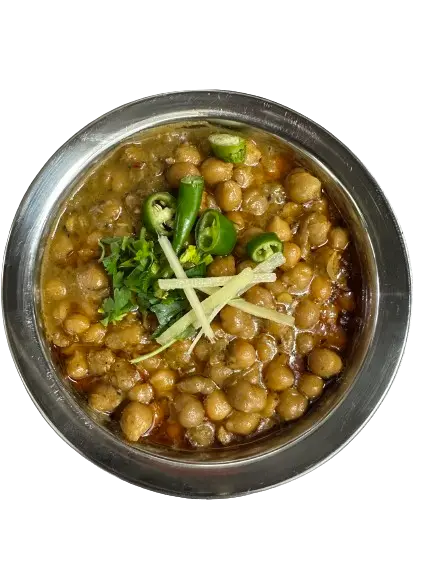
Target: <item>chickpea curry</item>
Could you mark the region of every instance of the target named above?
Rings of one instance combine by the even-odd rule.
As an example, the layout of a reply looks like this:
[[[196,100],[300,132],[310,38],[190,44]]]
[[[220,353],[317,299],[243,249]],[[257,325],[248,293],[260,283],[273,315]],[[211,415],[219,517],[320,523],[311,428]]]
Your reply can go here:
[[[254,130],[236,131],[205,123],[172,125],[143,133],[105,157],[85,176],[69,198],[49,238],[43,258],[41,292],[44,328],[55,358],[67,380],[87,404],[92,414],[129,442],[158,443],[184,449],[220,447],[237,444],[301,418],[343,369],[356,306],[349,232],[318,178],[302,167],[287,144]]]

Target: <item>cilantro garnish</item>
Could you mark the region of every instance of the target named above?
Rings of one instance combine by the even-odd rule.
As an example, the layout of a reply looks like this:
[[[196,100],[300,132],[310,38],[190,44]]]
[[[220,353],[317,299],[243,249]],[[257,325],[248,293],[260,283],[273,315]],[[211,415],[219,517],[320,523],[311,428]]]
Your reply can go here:
[[[100,261],[111,278],[113,290],[112,295],[103,301],[100,311],[104,316],[101,322],[106,326],[110,323],[116,323],[125,317],[128,312],[139,309],[144,316],[149,311],[156,315],[158,322],[158,327],[153,335],[154,339],[188,311],[190,307],[183,291],[164,291],[159,288],[157,280],[171,276],[172,272],[158,243],[146,236],[146,232],[143,228],[138,237],[131,236],[102,238],[100,241],[101,253]],[[206,266],[212,261],[212,257],[200,252],[194,245],[189,245],[182,254],[180,258],[188,277],[205,276],[206,272]]]
[[[113,298],[110,297],[105,299],[99,312],[106,314],[101,321],[103,325],[107,326],[109,322],[116,323],[121,320],[131,311],[136,307],[131,299],[131,291],[124,287],[122,288],[115,288],[114,291]]]

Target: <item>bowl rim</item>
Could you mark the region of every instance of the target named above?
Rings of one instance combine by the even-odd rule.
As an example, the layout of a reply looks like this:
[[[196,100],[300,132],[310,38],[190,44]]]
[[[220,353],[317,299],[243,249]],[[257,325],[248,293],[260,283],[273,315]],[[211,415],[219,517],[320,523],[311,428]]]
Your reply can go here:
[[[391,386],[403,353],[409,328],[411,301],[411,275],[407,251],[401,230],[389,204],[379,186],[364,166],[350,150],[326,130],[304,116],[279,104],[256,96],[230,91],[187,91],[159,94],[123,105],[103,115],[79,131],[53,154],[30,185],[16,212],[4,254],[2,299],[3,317],[8,343],[18,371],[31,398],[51,427],[73,448],[100,467],[134,484],[171,495],[196,498],[217,498],[241,495],[278,485],[302,475],[328,460],[352,440],[373,415]],[[298,442],[291,443],[280,450],[245,461],[221,464],[212,462],[186,463],[158,457],[126,444],[95,424],[81,409],[71,396],[65,394],[50,366],[37,335],[37,322],[33,296],[36,255],[47,220],[35,211],[49,194],[54,202],[91,161],[122,140],[147,128],[179,121],[207,119],[242,122],[284,138],[306,150],[331,170],[350,192],[358,204],[368,202],[368,213],[363,212],[375,251],[380,257],[378,269],[380,292],[375,333],[367,362],[361,368],[355,385],[327,419]]]

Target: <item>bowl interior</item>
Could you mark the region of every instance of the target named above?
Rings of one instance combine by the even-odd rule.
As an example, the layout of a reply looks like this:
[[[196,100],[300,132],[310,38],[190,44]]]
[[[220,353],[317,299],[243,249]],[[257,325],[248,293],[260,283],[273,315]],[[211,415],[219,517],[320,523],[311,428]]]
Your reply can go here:
[[[357,326],[352,337],[346,367],[342,375],[328,387],[320,400],[313,404],[308,413],[299,421],[268,433],[264,433],[247,443],[234,447],[201,451],[175,450],[166,446],[153,444],[136,445],[138,450],[156,457],[180,462],[216,464],[230,463],[257,458],[267,453],[277,451],[290,444],[297,443],[327,420],[341,403],[351,388],[356,386],[357,378],[360,368],[367,360],[375,327],[379,297],[379,288],[376,261],[369,233],[362,215],[351,193],[325,163],[304,147],[288,138],[282,139],[274,134],[263,133],[271,139],[278,139],[292,148],[298,160],[322,181],[329,196],[340,211],[350,230],[353,241],[356,261],[359,267],[356,277],[360,294]],[[44,224],[37,248],[36,271],[36,278],[40,279],[40,269],[45,243],[52,228],[61,213],[62,207],[83,177],[103,157],[120,144],[131,139],[142,130],[140,126],[125,136],[121,133],[101,143],[100,149],[87,159],[82,159],[82,165],[72,181],[63,187],[59,186],[51,209]],[[75,393],[56,367],[44,337],[40,313],[40,293],[37,283],[34,295],[38,338],[46,360],[65,396],[73,403],[78,403],[85,419],[88,413],[81,398]],[[219,119],[207,119],[211,122],[220,125],[228,125],[247,132],[251,130],[250,126],[244,123]],[[183,122],[198,122],[193,118],[184,118]],[[155,130],[160,130],[162,122]],[[104,426],[102,422],[95,426]]]

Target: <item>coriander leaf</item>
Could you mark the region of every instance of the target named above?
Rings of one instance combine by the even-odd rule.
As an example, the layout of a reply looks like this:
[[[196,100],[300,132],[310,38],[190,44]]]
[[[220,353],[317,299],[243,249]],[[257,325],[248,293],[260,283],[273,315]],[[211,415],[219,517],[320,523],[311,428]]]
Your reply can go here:
[[[118,253],[113,252],[112,254],[108,256],[103,258],[102,262],[105,269],[108,274],[113,276],[117,273],[117,269],[119,257]]]
[[[150,307],[151,312],[153,312],[157,317],[159,324],[166,324],[175,316],[184,311],[187,307],[187,303],[186,299],[182,300],[169,302],[161,302]]]
[[[173,324],[179,320],[185,313],[185,311],[183,311],[171,318],[169,322],[168,322],[164,325],[159,325],[157,329],[151,334],[151,338],[155,339],[162,334]]]
[[[115,288],[113,298],[110,297],[105,299],[99,312],[105,315],[101,322],[105,327],[111,322],[116,323],[124,318],[129,312],[135,308],[135,306],[131,299],[131,292],[126,288]]]
[[[113,281],[112,279],[113,284],[113,288],[121,288],[123,283],[124,273],[123,271],[118,271],[113,274]]]

